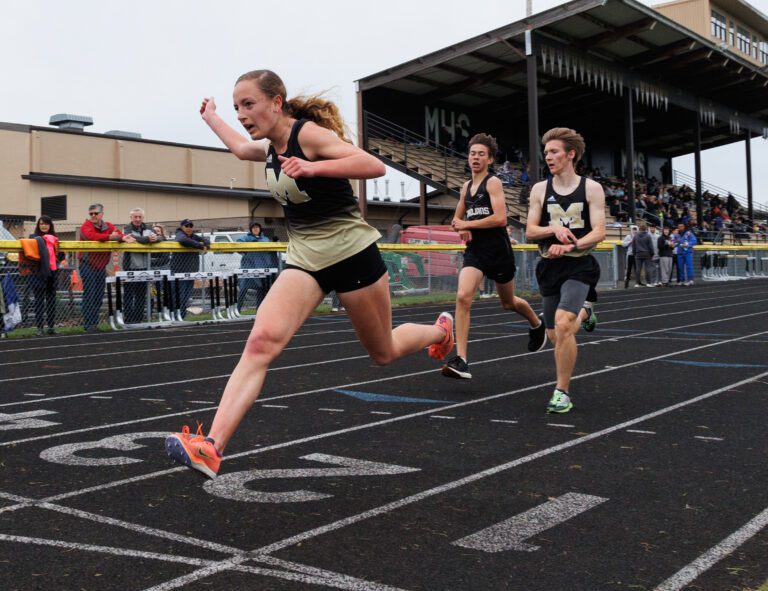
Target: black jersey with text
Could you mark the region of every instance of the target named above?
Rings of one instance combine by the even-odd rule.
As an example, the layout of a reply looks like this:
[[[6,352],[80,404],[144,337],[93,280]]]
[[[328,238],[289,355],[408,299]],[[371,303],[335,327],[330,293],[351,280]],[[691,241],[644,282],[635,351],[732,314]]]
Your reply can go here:
[[[492,227],[494,228],[470,229],[473,238],[467,245],[467,251],[472,251],[476,254],[483,256],[491,255],[496,256],[502,256],[511,254],[511,244],[508,236],[505,227]],[[492,216],[493,212],[490,194],[487,189],[487,181],[495,175],[489,174],[479,183],[473,197],[472,192],[472,181],[469,182],[463,198],[465,207],[465,220],[470,221],[480,220]]]
[[[345,178],[317,177],[294,179],[282,173],[281,164],[275,149],[271,144],[268,150],[265,169],[268,187],[273,197],[283,206],[289,242],[286,254],[287,263],[309,271],[315,271],[326,268],[360,252],[380,238],[379,232],[364,221],[349,180]],[[299,132],[308,120],[302,119],[294,122],[285,151],[280,156],[293,157],[309,160],[299,144]]]
[[[281,173],[281,165],[274,147],[270,144],[266,160],[266,175],[268,187],[273,197],[283,206],[286,220],[289,227],[297,228],[322,224],[329,219],[335,219],[340,215],[347,214],[359,210],[349,179],[323,177],[301,178],[293,179]],[[285,152],[279,155],[289,158],[293,156],[309,161],[299,144],[298,136],[301,129],[308,119],[299,119],[293,124]]]
[[[589,209],[586,193],[586,177],[581,177],[577,188],[568,195],[560,195],[554,189],[551,177],[547,182],[545,192],[541,218],[539,225],[544,227],[553,226],[561,226],[570,229],[574,236],[578,239],[592,231]],[[539,241],[539,248],[543,257],[547,256],[549,246],[560,243],[556,237],[552,236]],[[569,251],[565,256],[576,257],[587,255],[591,252],[593,248]]]

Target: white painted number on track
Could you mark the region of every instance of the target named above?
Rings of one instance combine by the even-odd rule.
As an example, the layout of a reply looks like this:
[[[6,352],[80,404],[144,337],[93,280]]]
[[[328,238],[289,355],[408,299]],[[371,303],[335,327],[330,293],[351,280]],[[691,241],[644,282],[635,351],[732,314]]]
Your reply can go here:
[[[453,542],[456,546],[492,553],[510,550],[533,552],[541,548],[523,541],[529,538],[558,525],[608,500],[601,497],[575,493],[567,493],[556,499]]]
[[[145,446],[134,442],[138,439],[159,438],[165,439],[169,432],[141,432],[112,436],[96,441],[61,445],[47,449],[40,453],[41,458],[53,463],[75,466],[111,466],[138,463],[143,460],[122,456],[97,458],[80,456],[75,453],[82,450],[105,449],[127,451],[141,448]]]
[[[313,501],[332,497],[333,495],[304,490],[297,490],[281,492],[271,492],[257,491],[247,488],[246,484],[252,481],[270,479],[329,477],[395,475],[418,471],[421,469],[316,453],[300,457],[305,460],[340,466],[335,468],[278,469],[270,470],[254,470],[223,474],[212,480],[206,481],[204,485],[206,492],[219,497],[238,501],[268,503],[281,503]]]
[[[55,422],[33,418],[36,417],[57,414],[57,411],[39,410],[13,414],[0,413],[0,430],[10,430],[33,429],[45,428],[61,424]]]

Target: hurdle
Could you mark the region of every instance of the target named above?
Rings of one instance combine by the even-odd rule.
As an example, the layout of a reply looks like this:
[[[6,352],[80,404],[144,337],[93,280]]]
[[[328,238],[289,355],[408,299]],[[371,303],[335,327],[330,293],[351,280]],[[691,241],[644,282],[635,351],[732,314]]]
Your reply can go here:
[[[170,275],[169,280],[174,282],[175,288],[173,291],[171,316],[176,323],[193,324],[208,324],[225,320],[224,312],[221,307],[220,288],[222,279],[226,273],[218,271],[212,272],[201,272],[188,272],[178,273]],[[179,281],[201,281],[204,293],[207,281],[212,316],[211,320],[186,321],[182,316],[181,303],[179,295]]]
[[[237,309],[238,291],[239,279],[267,279],[277,275],[279,269],[273,267],[269,268],[253,268],[239,269],[232,271],[230,294],[231,294],[231,300],[230,317],[237,319],[247,319],[254,318],[255,314],[248,314],[244,315]]]
[[[177,324],[170,312],[170,286],[169,282],[170,270],[138,270],[136,271],[117,271],[113,277],[106,277],[108,308],[108,318],[111,329],[116,330],[154,328]],[[154,284],[156,289],[155,305],[151,304],[153,298],[149,294],[149,321],[138,323],[126,323],[124,318],[123,309],[122,286],[126,283],[141,283]],[[154,311],[157,315],[157,320],[152,319]],[[115,301],[113,305],[113,285]]]

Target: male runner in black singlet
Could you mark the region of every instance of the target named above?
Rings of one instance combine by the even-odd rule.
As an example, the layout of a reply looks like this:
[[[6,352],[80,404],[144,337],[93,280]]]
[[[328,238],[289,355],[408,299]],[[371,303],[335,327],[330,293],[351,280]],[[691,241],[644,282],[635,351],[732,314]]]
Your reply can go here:
[[[600,266],[590,253],[605,236],[605,196],[602,186],[594,181],[576,174],[575,165],[585,152],[584,138],[574,130],[566,128],[553,128],[543,135],[545,161],[553,178],[537,183],[532,189],[525,237],[538,243],[542,258],[536,269],[548,337],[554,344],[557,379],[556,387],[547,407],[547,412],[566,413],[573,407],[569,393],[569,385],[577,355],[576,334],[580,326],[579,315],[586,300],[594,301],[594,289],[600,277]]]
[[[464,184],[452,223],[453,229],[459,233],[466,244],[463,266],[459,275],[455,316],[457,356],[448,361],[442,368],[443,376],[466,379],[472,378],[467,361],[467,355],[471,308],[475,294],[485,276],[496,282],[501,304],[504,309],[515,311],[527,320],[529,327],[528,351],[539,351],[546,343],[546,333],[544,324],[526,301],[514,295],[514,279],[516,268],[510,240],[506,231],[507,219],[507,209],[501,181],[488,171],[497,150],[496,140],[492,136],[481,133],[472,137],[469,143],[468,163],[473,177]]]

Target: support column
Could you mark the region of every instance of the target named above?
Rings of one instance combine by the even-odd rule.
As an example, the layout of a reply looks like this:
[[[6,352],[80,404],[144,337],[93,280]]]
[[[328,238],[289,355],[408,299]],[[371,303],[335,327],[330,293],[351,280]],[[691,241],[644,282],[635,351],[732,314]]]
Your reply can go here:
[[[364,112],[363,108],[362,93],[359,88],[359,83],[356,82],[357,116],[357,124],[358,146],[363,150],[367,151],[367,142]],[[361,214],[364,219],[367,217],[367,182],[364,178],[358,181],[358,201]]]
[[[754,220],[753,197],[752,172],[751,153],[751,132],[747,128],[745,141],[746,151],[747,183],[748,216],[751,224]]]
[[[532,31],[530,29],[525,32],[525,40],[527,75],[528,124],[529,136],[529,155],[528,170],[531,186],[540,180],[540,154],[541,150],[539,126],[537,68],[536,56],[533,49]]]
[[[635,205],[634,144],[633,103],[633,89],[627,88],[625,99],[625,147],[626,159],[625,171],[626,193],[628,209],[629,223],[635,223]]]
[[[701,166],[701,125],[699,113],[695,112],[695,151],[694,155],[696,184],[695,191],[696,198],[697,228],[702,229],[703,217],[702,189]]]
[[[426,197],[426,183],[420,181],[419,206],[419,225],[428,225],[428,215]]]

